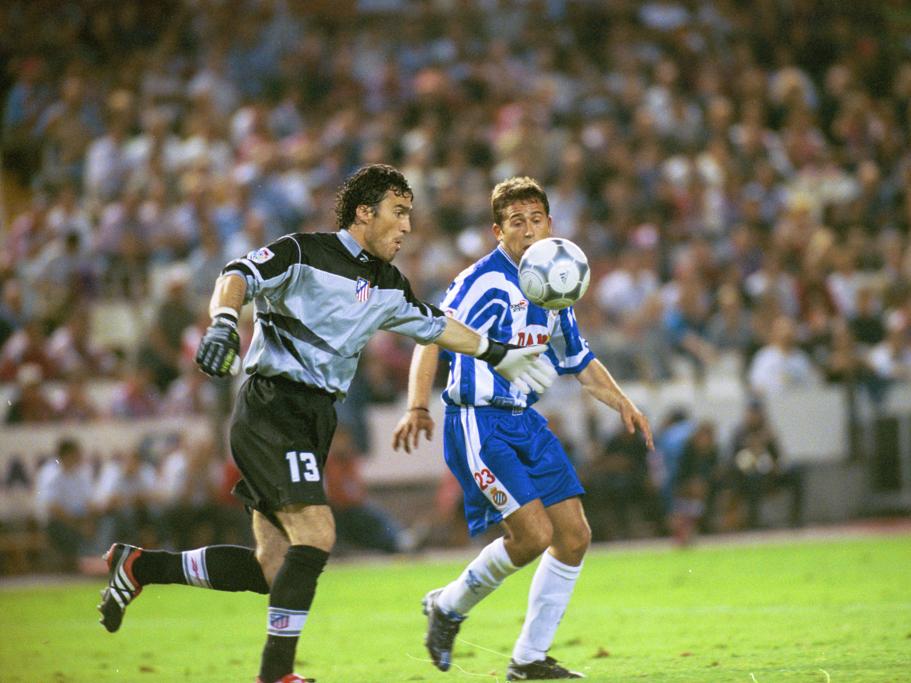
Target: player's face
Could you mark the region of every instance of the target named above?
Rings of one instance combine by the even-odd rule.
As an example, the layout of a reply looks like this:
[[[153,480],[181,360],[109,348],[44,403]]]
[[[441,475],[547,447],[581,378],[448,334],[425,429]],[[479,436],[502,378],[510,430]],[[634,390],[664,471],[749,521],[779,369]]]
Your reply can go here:
[[[411,231],[410,217],[412,209],[412,201],[409,197],[396,195],[393,191],[389,190],[384,198],[377,207],[377,211],[366,224],[363,234],[365,249],[374,256],[386,262],[391,262],[400,249],[405,235]]]
[[[509,204],[501,213],[502,223],[493,225],[494,234],[499,242],[514,261],[518,263],[527,248],[537,241],[549,237],[552,230],[552,221],[543,204],[539,199],[519,200]]]

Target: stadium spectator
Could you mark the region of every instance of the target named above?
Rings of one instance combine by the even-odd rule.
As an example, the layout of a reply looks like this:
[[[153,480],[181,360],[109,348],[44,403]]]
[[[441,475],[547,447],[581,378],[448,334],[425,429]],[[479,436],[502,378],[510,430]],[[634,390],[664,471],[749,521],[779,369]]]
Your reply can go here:
[[[58,392],[52,398],[55,414],[59,420],[69,422],[87,422],[102,417],[103,413],[99,408],[89,393],[87,382],[87,374],[82,370],[76,370],[69,373],[65,378]]]
[[[198,371],[194,364],[182,361],[183,369],[179,377],[170,384],[161,402],[161,414],[172,416],[199,415],[211,414],[217,404],[217,391],[212,382],[208,382],[203,374]]]
[[[92,257],[83,247],[83,238],[79,233],[71,231],[55,239],[45,247],[34,264],[35,271],[34,284],[37,293],[45,303],[43,314],[48,321],[56,324],[65,319],[72,310],[97,293],[97,279]]]
[[[62,570],[71,571],[76,569],[79,558],[94,550],[95,519],[92,504],[92,482],[91,467],[84,461],[81,447],[77,441],[65,437],[58,442],[54,458],[46,462],[36,474],[35,485],[35,514],[47,533],[53,549],[60,555]]]
[[[11,425],[54,421],[57,417],[57,413],[49,396],[44,388],[42,371],[39,365],[32,363],[26,363],[18,368],[14,391],[5,415],[5,423]]]
[[[648,464],[648,450],[643,439],[638,435],[629,433],[621,428],[608,438],[601,451],[582,471],[582,480],[588,494],[589,518],[591,522],[593,539],[602,540],[631,537],[633,529],[630,516],[635,509],[652,525],[652,533],[659,533],[664,527],[663,507]],[[610,519],[602,519],[605,511],[610,512]]]
[[[93,488],[92,503],[97,518],[96,547],[107,548],[121,535],[126,534],[136,537],[148,538],[156,534],[153,517],[157,512],[156,501],[158,497],[158,473],[153,465],[143,460],[138,448],[132,448],[106,461],[102,466]]]
[[[155,231],[155,216],[143,210],[143,195],[138,187],[128,186],[114,201],[105,205],[100,214],[94,245],[103,272],[102,283],[103,291],[110,296],[121,297],[137,300],[148,295],[148,265],[151,247],[151,236]]]
[[[621,252],[616,266],[599,281],[595,292],[600,308],[608,315],[610,320],[617,321],[638,311],[644,306],[648,297],[658,290],[659,283],[658,276],[649,266],[646,255],[639,249],[628,247]]]
[[[50,379],[56,377],[58,373],[58,365],[56,359],[49,355],[47,335],[40,320],[36,319],[27,320],[24,326],[8,338],[6,342],[0,350],[0,380],[8,381],[16,377],[19,369],[25,365],[35,365],[41,373],[42,378]]]
[[[724,284],[717,293],[717,311],[709,318],[705,333],[707,342],[713,346],[718,352],[732,352],[741,360],[745,359],[750,351],[753,340],[751,316],[751,312],[744,304],[742,295],[734,285]]]
[[[885,336],[885,328],[881,303],[874,288],[870,286],[860,287],[857,296],[857,307],[856,314],[850,320],[850,329],[857,342],[869,348],[881,342]]]
[[[675,541],[682,545],[688,544],[695,530],[705,532],[712,530],[714,503],[723,479],[723,474],[720,459],[720,448],[716,435],[716,429],[714,423],[708,419],[699,422],[685,443],[673,481],[674,500],[670,523]]]
[[[787,316],[780,316],[775,319],[771,332],[769,344],[758,350],[751,363],[748,372],[750,389],[757,394],[763,396],[771,396],[790,389],[811,387],[817,385],[820,379],[818,371],[807,354],[796,345],[796,327],[793,320]]]
[[[38,121],[42,111],[50,104],[52,93],[45,62],[41,57],[34,55],[28,56],[22,55],[17,64],[11,64],[16,70],[15,80],[7,94],[3,110],[3,123],[2,150],[5,161],[4,166],[19,177],[23,185],[27,185],[38,168],[40,159],[40,138],[35,134]]]
[[[113,353],[95,342],[91,330],[91,306],[70,306],[62,322],[51,334],[46,343],[46,352],[49,357],[54,359],[62,375],[79,374],[94,377],[110,376],[117,368],[117,361]]]
[[[893,315],[887,318],[885,339],[871,348],[868,357],[869,363],[879,381],[886,387],[892,386],[896,383],[911,380],[911,328],[900,315]]]
[[[674,301],[667,306],[664,316],[664,323],[674,350],[692,364],[696,378],[701,379],[704,375],[706,365],[712,362],[717,355],[716,350],[707,339],[706,335],[709,316],[709,308],[710,296],[704,284],[697,279],[690,279],[679,287]]]
[[[673,359],[675,349],[666,324],[665,306],[659,293],[655,292],[647,297],[642,308],[625,319],[622,329],[623,337],[622,347],[624,354],[632,358],[633,372],[622,375],[627,379],[641,378],[645,382],[655,384],[674,377]]]
[[[47,220],[55,239],[59,239],[73,233],[79,236],[79,242],[80,252],[84,254],[90,250],[93,236],[93,226],[90,214],[83,205],[83,199],[77,187],[71,183],[66,183],[56,191],[52,205],[49,209]]]
[[[751,530],[761,525],[761,505],[763,497],[776,490],[787,489],[791,496],[789,521],[792,526],[801,526],[803,518],[804,476],[800,466],[786,464],[773,428],[768,421],[761,400],[755,399],[748,402],[745,413],[732,438],[729,477],[734,493],[746,499],[747,507],[746,524]]]
[[[183,434],[162,460],[157,485],[157,503],[161,508],[163,535],[171,547],[180,550],[213,544],[219,541],[220,521],[216,501],[222,474],[213,439],[209,436]]]
[[[85,80],[81,75],[73,73],[67,76],[60,85],[59,99],[43,110],[36,124],[34,132],[42,141],[41,175],[43,182],[53,185],[68,182],[80,185],[83,177],[84,157],[91,139],[100,134],[103,129],[100,113],[95,103],[89,96]]]
[[[685,447],[696,427],[696,423],[690,415],[687,409],[680,405],[671,409],[664,418],[656,431],[655,444],[658,457],[656,461],[656,473],[665,516],[669,518],[673,511],[674,497],[674,485],[678,478],[678,471]]]
[[[15,278],[11,277],[4,280],[0,292],[0,349],[5,348],[6,343],[14,333],[23,326],[29,317],[23,297],[22,282]]]
[[[86,199],[90,206],[97,206],[115,199],[123,190],[128,179],[130,168],[130,160],[127,154],[127,143],[133,124],[135,102],[132,93],[123,89],[112,92],[107,98],[106,126],[102,135],[92,140],[86,151],[85,161],[84,184]]]
[[[160,392],[166,392],[168,385],[180,375],[180,363],[184,330],[195,322],[197,315],[188,293],[189,272],[185,266],[172,266],[170,271],[166,274],[163,297],[156,310],[145,341],[139,352],[139,362],[150,371],[153,382]]]
[[[110,408],[110,416],[117,418],[137,419],[157,416],[161,409],[161,394],[152,380],[152,374],[149,368],[139,365],[127,366],[122,369],[120,379],[114,388]]]

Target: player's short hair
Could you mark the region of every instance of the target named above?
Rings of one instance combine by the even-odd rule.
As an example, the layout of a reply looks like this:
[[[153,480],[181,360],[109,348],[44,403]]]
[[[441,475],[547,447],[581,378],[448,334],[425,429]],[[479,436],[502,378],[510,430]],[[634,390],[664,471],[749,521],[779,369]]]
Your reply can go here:
[[[403,174],[392,166],[381,164],[372,164],[361,168],[347,179],[337,192],[335,210],[338,229],[347,229],[354,223],[357,206],[369,205],[375,212],[377,206],[384,198],[387,192],[391,190],[395,195],[413,199],[413,192]]]
[[[546,193],[537,181],[527,176],[519,176],[510,178],[499,183],[495,186],[491,194],[491,205],[494,222],[502,226],[502,218],[501,214],[508,205],[516,201],[529,200],[540,200],[544,206],[546,213],[550,214],[549,202]]]

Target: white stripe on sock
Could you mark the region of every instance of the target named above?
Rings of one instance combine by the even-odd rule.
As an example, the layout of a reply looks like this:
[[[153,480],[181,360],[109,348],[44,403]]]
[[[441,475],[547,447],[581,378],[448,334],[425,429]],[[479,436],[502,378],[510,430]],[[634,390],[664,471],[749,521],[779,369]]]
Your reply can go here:
[[[267,631],[269,635],[285,637],[298,637],[306,621],[308,615],[308,611],[300,611],[290,610],[274,607],[270,607],[268,611],[267,620]]]
[[[188,585],[204,588],[212,588],[209,578],[205,557],[205,552],[206,548],[198,548],[196,549],[182,552],[182,563],[184,575]]]

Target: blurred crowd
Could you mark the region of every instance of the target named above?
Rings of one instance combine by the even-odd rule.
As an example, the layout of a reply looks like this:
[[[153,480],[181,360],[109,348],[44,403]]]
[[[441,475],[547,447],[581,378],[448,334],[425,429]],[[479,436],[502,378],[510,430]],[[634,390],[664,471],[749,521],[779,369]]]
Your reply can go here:
[[[11,218],[1,237],[0,380],[13,382],[24,362],[38,363],[44,379],[118,375],[126,391],[152,381],[135,410],[163,410],[157,403],[183,375],[188,328],[199,328],[211,285],[223,263],[290,231],[333,230],[334,188],[363,162],[387,161],[402,167],[416,192],[415,235],[399,264],[423,296],[434,300],[456,272],[490,247],[488,193],[493,183],[515,172],[537,176],[549,191],[556,233],[581,243],[592,261],[595,285],[578,308],[589,339],[619,377],[661,381],[675,374],[674,358],[687,359],[697,376],[722,352],[741,357],[745,380],[758,394],[821,381],[852,381],[879,398],[890,381],[906,379],[911,371],[908,226],[911,219],[911,45],[889,3],[735,2],[397,1],[323,4],[276,0],[235,3],[202,0],[147,3],[10,2],[0,10],[7,32],[3,117],[4,169],[31,189],[31,203]],[[95,348],[85,326],[93,305],[120,298],[155,309],[138,349]],[[394,360],[363,369],[367,401],[394,398],[401,390],[408,353],[400,340],[383,340],[369,353]]]
[[[403,170],[415,191],[414,233],[396,261],[422,297],[435,302],[454,275],[493,246],[488,195],[495,182],[514,174],[534,175],[548,191],[556,234],[579,242],[592,262],[593,286],[576,308],[584,334],[618,379],[662,382],[685,372],[698,380],[720,356],[735,357],[738,377],[757,398],[795,387],[837,382],[878,405],[892,384],[911,378],[911,31],[900,3],[820,3],[809,0],[671,0],[598,2],[582,0],[248,0],[183,0],[100,2],[13,0],[0,4],[1,48],[3,180],[28,189],[28,205],[5,218],[0,238],[0,379],[11,398],[6,423],[224,411],[228,388],[202,380],[191,364],[213,282],[223,264],[290,231],[332,231],[335,187],[364,162],[390,162]],[[343,415],[361,451],[370,451],[363,415],[372,403],[396,401],[404,389],[411,348],[403,338],[381,334],[369,346]],[[143,326],[133,346],[98,343],[97,311],[114,301],[143,312]],[[99,406],[85,388],[100,379],[112,386]]]
[[[74,438],[64,437],[59,440],[52,455],[39,468],[35,477],[34,523],[46,532],[52,557],[43,557],[43,568],[78,569],[80,558],[100,556],[115,541],[129,538],[139,544],[183,548],[220,543],[250,543],[248,526],[243,508],[229,493],[239,475],[231,460],[219,457],[215,441],[208,435],[177,432],[133,445],[111,457],[100,459]]]
[[[764,528],[775,524],[799,528],[805,521],[805,472],[802,466],[788,462],[761,400],[752,398],[747,404],[728,438],[721,438],[719,427],[713,419],[695,419],[689,410],[675,406],[655,428],[655,449],[650,451],[641,438],[621,427],[602,438],[589,439],[590,458],[577,465],[587,493],[586,506],[595,540],[610,540],[652,535],[671,535],[679,544],[688,544],[697,533],[712,533]]]
[[[42,462],[34,476],[34,508],[30,510],[26,528],[41,529],[46,534],[49,553],[37,561],[40,567],[70,570],[87,569],[79,563],[99,556],[117,540],[130,539],[137,545],[181,549],[224,543],[252,545],[253,541],[246,512],[230,491],[241,474],[232,460],[221,455],[217,442],[206,430],[184,430],[148,435],[137,443],[106,457],[87,449],[78,439],[66,436],[57,441],[53,453]],[[335,437],[325,475],[327,499],[334,512],[341,553],[356,548],[388,553],[411,552],[429,540],[429,530],[409,529],[369,496],[361,471],[363,457],[347,428],[341,427]],[[5,554],[0,557],[0,576],[8,570]]]

